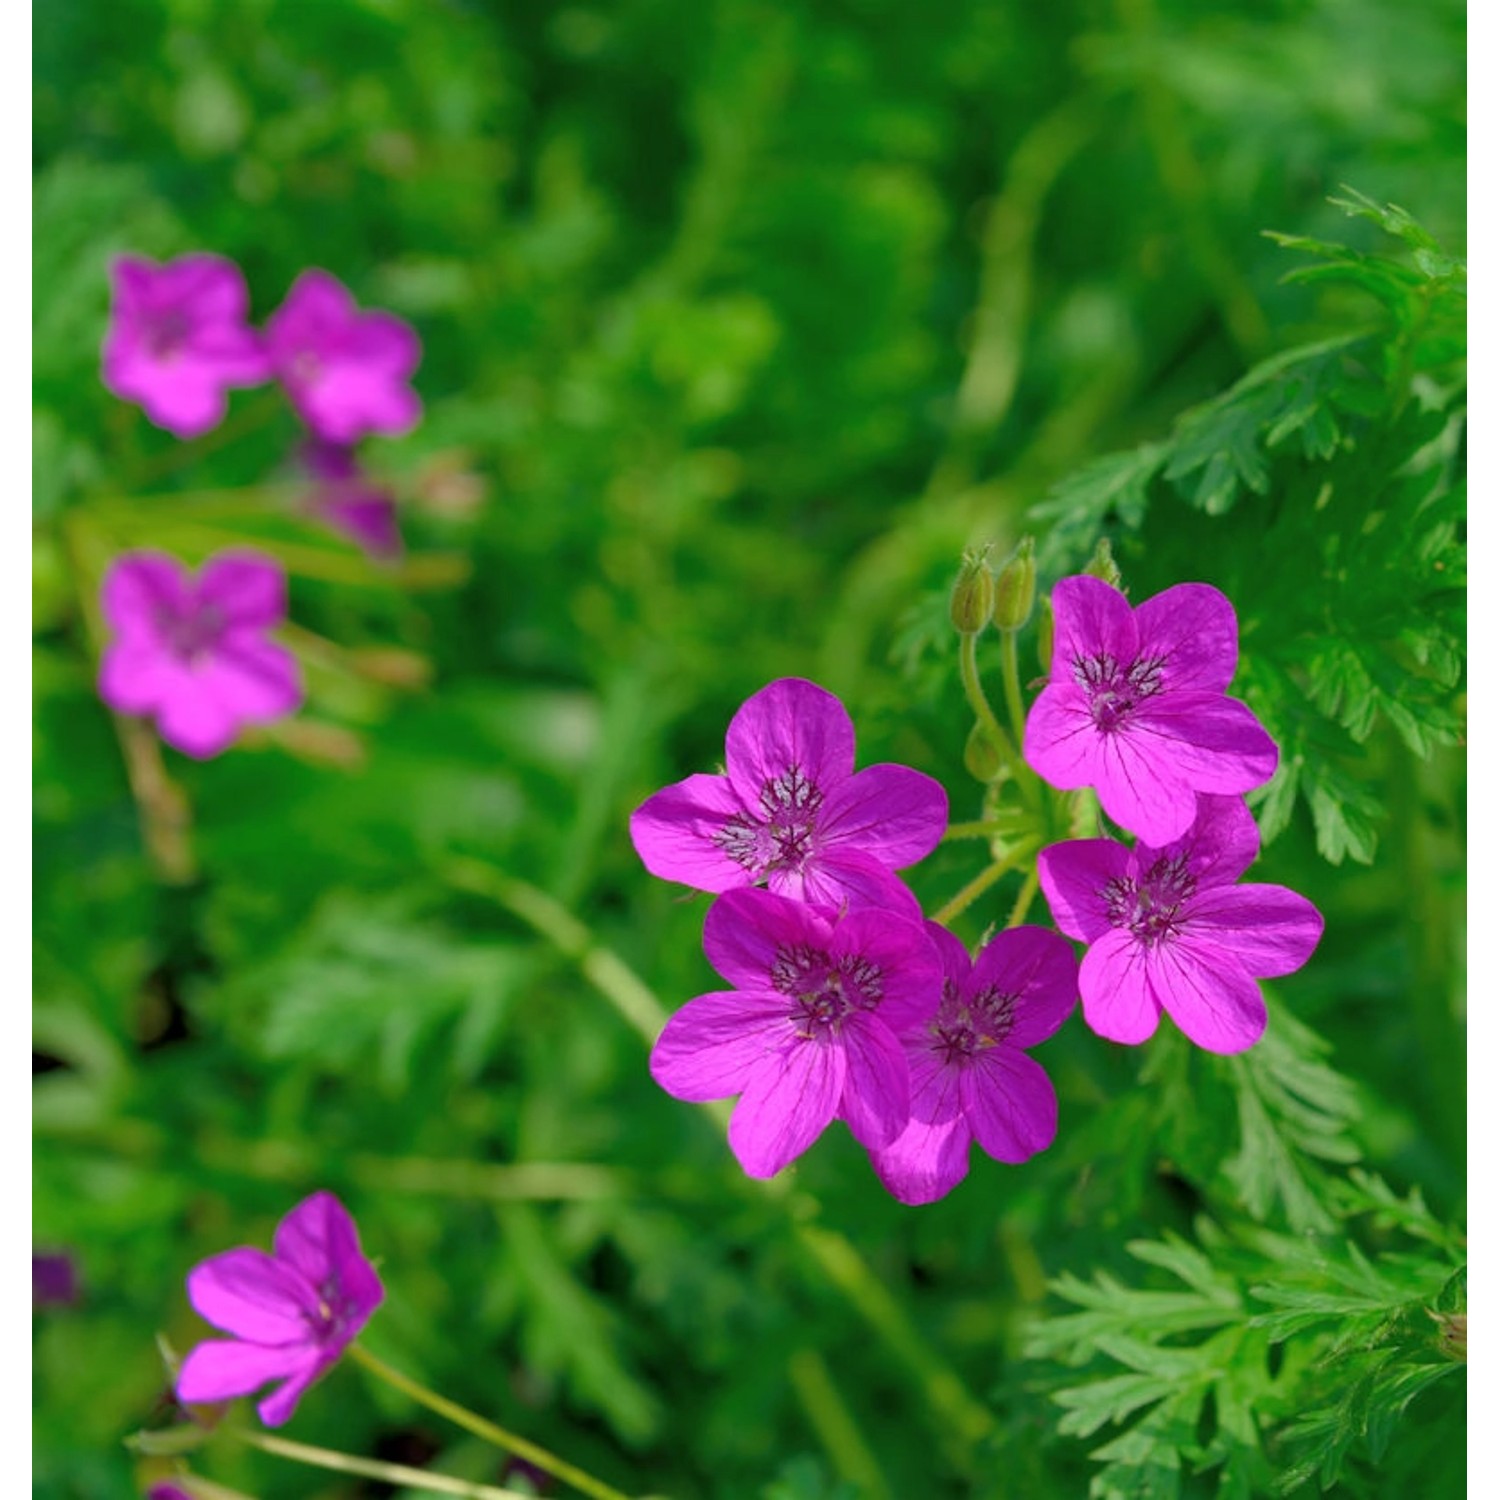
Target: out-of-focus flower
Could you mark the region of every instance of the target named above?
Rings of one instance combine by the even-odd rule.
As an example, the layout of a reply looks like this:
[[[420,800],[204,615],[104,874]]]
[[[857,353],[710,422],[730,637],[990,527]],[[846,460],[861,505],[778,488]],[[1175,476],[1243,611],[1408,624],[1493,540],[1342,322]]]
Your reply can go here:
[[[361,312],[347,289],[332,274],[315,269],[300,274],[280,308],[267,321],[265,339],[273,369],[302,419],[316,436],[332,444],[348,445],[371,433],[400,435],[414,428],[421,414],[421,401],[408,383],[421,358],[421,344],[415,331],[402,320],[384,311]]]
[[[697,1102],[741,1095],[730,1121],[728,1142],[747,1174],[770,1178],[808,1148],[836,1115],[846,1121],[857,1140],[872,1150],[887,1146],[903,1131],[910,1115],[907,1062],[895,1034],[925,1012],[942,982],[941,961],[922,927],[904,913],[866,908],[839,914],[756,889],[730,891],[714,903],[705,920],[704,951],[717,971],[736,988],[693,998],[668,1021],[651,1054],[651,1074],[672,1096]]]
[[[1059,929],[1090,946],[1081,966],[1080,985],[1085,1021],[1099,1036],[1132,1045],[1150,1038],[1164,1010],[1191,1041],[1211,1052],[1230,1054],[1246,1050],[1263,1035],[1268,1014],[1256,979],[1290,974],[1308,960],[1322,933],[1323,919],[1311,902],[1284,886],[1235,883],[1259,853],[1259,833],[1253,817],[1239,797],[1200,796],[1197,818],[1183,837],[1161,848],[1138,844],[1133,850],[1109,839],[1068,841],[1042,849],[1038,861],[1039,880]]]
[[[693,775],[650,796],[630,817],[632,839],[643,862],[654,875],[714,893],[765,882],[774,893],[836,908],[844,903],[894,905],[892,872],[922,860],[938,843],[947,825],[947,794],[933,778],[906,766],[885,764],[854,771],[854,725],[835,695],[809,681],[792,678],[774,681],[747,700],[735,714],[726,733],[726,775]]]
[[[999,931],[972,963],[962,943],[940,924],[928,922],[926,929],[943,960],[944,979],[924,1017],[901,1032],[911,1078],[911,1121],[891,1146],[869,1153],[881,1182],[905,1204],[929,1203],[945,1195],[967,1174],[971,1141],[997,1160],[1018,1163],[1051,1145],[1057,1130],[1057,1099],[1048,1075],[1024,1050],[1053,1036],[1071,1012],[1078,995],[1078,963],[1071,945],[1057,934],[1034,926]]]
[[[69,1252],[32,1252],[33,1289],[33,1308],[77,1305],[80,1297],[79,1278],[75,1258]]]
[[[1093,786],[1110,818],[1157,848],[1181,837],[1194,820],[1198,793],[1239,795],[1267,781],[1277,767],[1277,746],[1246,705],[1224,695],[1237,666],[1237,621],[1230,600],[1208,584],[1184,583],[1165,590],[1133,609],[1120,591],[1098,578],[1079,576],[1060,579],[1051,595],[1055,631],[1048,684],[1030,708],[1022,748],[1028,764],[1049,783],[1065,790]]]
[[[103,580],[102,612],[115,637],[101,660],[99,691],[106,704],[121,713],[153,715],[163,739],[189,755],[203,759],[222,752],[247,724],[269,722],[296,711],[303,699],[299,668],[292,654],[266,637],[287,615],[284,571],[270,559],[251,553],[224,553],[207,562],[196,579],[174,557],[143,550],[118,557]]]
[[[212,254],[192,253],[160,265],[138,256],[121,256],[111,265],[112,307],[102,352],[104,385],[115,395],[141,405],[150,421],[184,439],[196,438],[217,426],[226,412],[228,388],[258,385],[271,378],[269,361],[260,336],[247,325],[249,298],[242,273],[231,261]]]
[[[275,1231],[272,1255],[251,1247],[232,1249],[201,1263],[188,1274],[187,1290],[194,1309],[208,1322],[235,1337],[201,1343],[188,1353],[177,1376],[176,1395],[184,1403],[218,1402],[253,1393],[269,1381],[283,1382],[256,1407],[262,1421],[270,1427],[286,1423],[306,1389],[338,1360],[384,1297],[378,1274],[361,1252],[356,1226],[345,1208],[329,1191],[313,1194],[289,1212]]]
[[[314,438],[300,446],[298,457],[301,465],[315,483],[308,507],[312,513],[374,557],[387,560],[399,557],[403,549],[393,496],[370,479],[360,466],[352,448]]]

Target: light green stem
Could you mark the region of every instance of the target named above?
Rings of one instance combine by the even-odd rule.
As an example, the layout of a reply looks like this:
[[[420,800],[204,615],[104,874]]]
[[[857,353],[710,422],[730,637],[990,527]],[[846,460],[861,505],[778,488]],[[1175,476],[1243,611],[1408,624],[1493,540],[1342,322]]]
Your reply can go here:
[[[1027,845],[990,864],[933,914],[931,920],[946,926],[1033,851],[1033,846]]]
[[[854,1485],[866,1500],[891,1500],[891,1494],[876,1458],[831,1376],[827,1363],[818,1351],[809,1346],[796,1351],[788,1360],[788,1374],[800,1406],[833,1462],[839,1477]]]
[[[998,822],[987,819],[980,820],[950,824],[942,837],[942,842],[950,842],[959,840],[989,838],[1008,830]]]
[[[543,1448],[493,1423],[425,1386],[383,1362],[358,1343],[349,1345],[349,1356],[370,1372],[418,1402],[496,1447],[514,1454],[596,1500],[629,1500],[622,1492],[593,1477]]]
[[[527,1500],[524,1492],[482,1484],[382,1460],[368,1459],[247,1430],[227,1429],[242,1442],[267,1453],[333,1471],[362,1476],[437,1493],[468,1497],[472,1500]]]
[[[960,638],[960,674],[966,696],[976,717],[993,740],[1002,760],[1014,773],[1018,765],[1018,757],[1010,738],[1000,723],[990,704],[979,676],[977,657],[977,634],[963,634]]]
[[[1018,926],[1023,921],[1038,890],[1039,882],[1038,870],[1034,867],[1028,873],[1015,903],[1006,922],[1006,928]]]
[[[1005,696],[1016,744],[1021,745],[1024,741],[1026,715],[1019,680],[1017,637],[1018,631],[1004,629],[1001,633],[1001,649]],[[1018,769],[1018,776],[1033,776],[1029,767],[1024,765]]]

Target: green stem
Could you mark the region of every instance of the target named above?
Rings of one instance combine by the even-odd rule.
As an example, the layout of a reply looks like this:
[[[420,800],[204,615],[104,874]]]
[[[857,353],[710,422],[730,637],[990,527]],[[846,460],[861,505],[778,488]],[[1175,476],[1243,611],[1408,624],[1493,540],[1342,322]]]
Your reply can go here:
[[[1028,873],[1016,901],[1005,924],[1007,928],[1018,926],[1023,921],[1038,890],[1039,880],[1037,869],[1033,867]]]
[[[987,733],[991,735],[1003,761],[1014,771],[1018,764],[1017,754],[1009,736],[1000,723],[986,695],[979,675],[977,657],[977,634],[963,634],[960,638],[959,664],[961,678],[966,696],[973,712]]]
[[[969,839],[989,838],[1007,831],[1005,826],[993,820],[981,819],[975,821],[950,824],[942,838],[941,842],[948,842]]]
[[[933,914],[931,920],[946,926],[1006,874],[1034,852],[1034,845],[1027,844],[1011,851],[1004,857],[993,862]]]
[[[1026,715],[1020,687],[1017,640],[1018,631],[1005,629],[1001,634],[1001,651],[1005,696],[1015,741],[1020,746],[1024,741]],[[1018,771],[1018,775],[1027,776],[1034,775],[1027,766]]]
[[[343,1473],[353,1474],[437,1493],[469,1497],[473,1500],[527,1500],[524,1492],[482,1484],[382,1460],[367,1459],[248,1430],[224,1429],[247,1445],[276,1456]]]
[[[367,1370],[413,1399],[489,1443],[519,1457],[596,1500],[629,1500],[624,1494],[528,1440],[510,1432],[430,1389],[380,1360],[357,1342],[349,1346],[349,1355]]]
[[[866,1500],[890,1500],[891,1494],[876,1458],[831,1376],[827,1363],[815,1348],[805,1347],[796,1351],[788,1360],[788,1374],[802,1411],[829,1455],[840,1478],[852,1484]]]

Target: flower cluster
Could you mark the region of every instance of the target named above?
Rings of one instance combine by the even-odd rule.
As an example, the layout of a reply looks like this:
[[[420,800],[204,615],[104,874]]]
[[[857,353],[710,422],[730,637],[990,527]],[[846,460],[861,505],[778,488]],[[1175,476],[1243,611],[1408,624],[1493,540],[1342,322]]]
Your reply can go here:
[[[783,678],[752,696],[733,717],[726,741],[726,775],[694,775],[647,798],[630,819],[634,845],[651,872],[718,895],[705,920],[705,955],[732,989],[700,995],[673,1015],[651,1054],[652,1075],[671,1095],[695,1102],[740,1095],[730,1123],[730,1145],[748,1175],[771,1177],[807,1149],[834,1118],[842,1119],[871,1156],[882,1182],[902,1201],[926,1202],[950,1190],[967,1171],[969,1141],[1006,1160],[1019,1161],[1050,1144],[1056,1125],[1056,1100],[1045,1074],[1020,1049],[1053,1034],[1076,1000],[1077,963],[1066,941],[1036,928],[1003,933],[983,951],[972,972],[960,944],[921,919],[920,904],[895,873],[931,853],[947,826],[947,797],[938,783],[908,766],[880,765],[854,771],[854,728],[839,699],[811,682]]]
[[[103,383],[117,396],[140,404],[150,421],[185,440],[202,436],[223,421],[229,389],[277,381],[309,433],[296,458],[312,485],[308,510],[376,558],[396,558],[402,549],[392,496],[364,475],[353,446],[366,435],[408,433],[421,416],[421,402],[409,384],[422,352],[416,332],[390,313],[361,311],[340,281],[322,270],[305,270],[261,331],[249,324],[249,294],[240,268],[216,254],[194,253],[160,265],[137,256],[120,256],[111,267],[113,301],[102,353]],[[286,579],[280,565],[250,551],[217,554],[193,577],[178,560],[157,551],[134,551],[117,558],[103,581],[101,612],[112,637],[101,660],[99,688],[105,702],[120,713],[153,715],[163,740],[200,759],[221,753],[246,725],[268,723],[296,711],[304,698],[296,660],[265,635],[286,619]]]
[[[1300,968],[1320,939],[1323,921],[1310,901],[1280,886],[1236,883],[1259,853],[1259,832],[1242,796],[1274,774],[1278,748],[1247,706],[1226,695],[1238,663],[1237,621],[1228,599],[1207,584],[1180,584],[1133,608],[1113,584],[1085,575],[1061,580],[1050,597],[1055,629],[1049,677],[1024,723],[1023,758],[1032,771],[1063,792],[1092,788],[1110,819],[1138,839],[1133,847],[1109,837],[1055,842],[1037,853],[1036,877],[1061,933],[1023,925],[996,933],[974,957],[943,925],[929,920],[897,873],[931,853],[947,827],[947,798],[937,782],[908,766],[854,767],[854,726],[834,695],[803,679],[780,679],[749,698],[728,725],[724,773],[692,775],[649,796],[630,817],[634,847],[651,873],[717,895],[704,924],[704,953],[730,987],[693,998],[670,1018],[652,1052],[651,1074],[674,1097],[700,1102],[738,1095],[728,1135],[747,1174],[769,1178],[800,1156],[836,1117],[866,1149],[881,1183],[903,1203],[932,1202],[965,1176],[972,1142],[1001,1162],[1023,1162],[1054,1140],[1058,1101],[1044,1069],[1026,1053],[1062,1027],[1080,994],[1088,1027],[1116,1043],[1145,1042],[1165,1012],[1195,1044],[1226,1054],[1252,1046],[1267,1025],[1258,980]],[[954,624],[970,640],[994,612],[996,589],[966,589],[961,575]],[[1000,624],[1010,631],[1030,612],[1030,584],[1023,579]],[[1087,945],[1081,965],[1069,938]]]
[[[1268,781],[1278,763],[1275,743],[1245,705],[1225,695],[1238,661],[1237,620],[1228,598],[1207,584],[1177,584],[1133,609],[1119,590],[1095,577],[1061,579],[1052,592],[1055,632],[1049,679],[1026,719],[1025,759],[1048,783],[1066,789],[1093,787],[1107,815],[1139,840],[1132,850],[1109,838],[1068,841],[1040,851],[1039,879],[1059,928],[1088,947],[1079,978],[1085,1022],[1107,1040],[1138,1044],[1152,1035],[1164,1011],[1193,1042],[1213,1052],[1234,1053],[1253,1045],[1265,1030],[1266,1012],[1256,979],[1289,973],[1304,964],[1321,936],[1322,919],[1311,901],[1278,885],[1234,885],[1259,853],[1259,830],[1239,794]]]

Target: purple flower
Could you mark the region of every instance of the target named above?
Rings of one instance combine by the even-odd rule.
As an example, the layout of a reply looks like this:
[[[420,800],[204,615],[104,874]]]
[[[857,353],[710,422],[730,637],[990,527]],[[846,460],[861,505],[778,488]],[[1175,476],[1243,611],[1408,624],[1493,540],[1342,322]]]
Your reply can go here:
[[[352,449],[315,438],[302,445],[298,455],[300,463],[316,484],[309,509],[329,526],[351,540],[372,557],[389,560],[400,556],[403,548],[392,495],[374,483],[361,468]]]
[[[758,889],[730,891],[712,905],[705,920],[704,949],[713,966],[736,988],[697,996],[671,1017],[651,1053],[652,1076],[675,1098],[699,1102],[740,1094],[729,1128],[729,1144],[749,1176],[770,1178],[808,1148],[835,1116],[845,1119],[857,1140],[873,1150],[889,1145],[905,1128],[909,1115],[907,1063],[895,1033],[925,1013],[942,981],[941,961],[921,925],[906,915],[870,907],[838,914]]]
[[[360,312],[348,290],[331,274],[315,269],[301,273],[281,307],[267,320],[266,341],[274,370],[302,419],[315,434],[329,443],[347,445],[370,433],[403,434],[415,425],[421,414],[421,402],[408,383],[421,358],[421,343],[411,326],[387,312]]]
[[[72,1253],[60,1252],[32,1252],[33,1291],[33,1308],[76,1305],[80,1299],[80,1287],[77,1266]]]
[[[151,422],[186,440],[215,428],[226,412],[226,388],[261,384],[270,378],[269,362],[258,334],[247,325],[249,301],[243,275],[231,261],[212,254],[192,253],[161,265],[137,256],[119,257],[111,265],[112,301],[110,322],[103,346],[103,382],[113,394],[141,405]]]
[[[155,1483],[147,1490],[145,1500],[196,1500],[194,1494],[177,1482],[168,1480]]]
[[[317,1192],[292,1209],[276,1228],[273,1255],[251,1247],[232,1249],[202,1262],[188,1274],[187,1291],[194,1308],[206,1321],[235,1337],[199,1343],[185,1358],[177,1378],[176,1395],[184,1403],[219,1402],[252,1393],[273,1379],[284,1382],[256,1408],[268,1427],[286,1423],[306,1389],[337,1361],[383,1299],[383,1288],[373,1267],[361,1252],[356,1227],[346,1209],[330,1192]]]
[[[945,977],[923,1016],[900,1033],[911,1078],[911,1121],[891,1146],[869,1153],[880,1180],[897,1199],[910,1205],[932,1202],[948,1193],[967,1174],[971,1140],[998,1161],[1019,1163],[1051,1145],[1057,1131],[1057,1099],[1047,1073],[1023,1051],[1055,1034],[1071,1012],[1078,996],[1078,962],[1068,941],[1038,926],[999,931],[972,963],[962,943],[937,922],[925,926],[941,957]]]
[[[1039,878],[1056,923],[1067,934],[1090,945],[1081,965],[1080,986],[1086,1023],[1098,1034],[1117,1043],[1137,1044],[1152,1036],[1164,1009],[1192,1042],[1215,1053],[1236,1053],[1253,1045],[1266,1029],[1266,1009],[1256,979],[1288,974],[1306,962],[1321,936],[1323,919],[1310,901],[1281,885],[1233,884],[1259,854],[1259,834],[1253,816],[1238,797],[1201,796],[1197,818],[1184,836],[1161,848],[1138,844],[1133,850],[1106,838],[1053,844],[1038,855]]]
[[[922,860],[937,845],[947,825],[947,795],[935,780],[903,765],[881,764],[854,772],[854,728],[836,696],[809,681],[792,678],[774,681],[747,700],[731,720],[726,739],[727,775],[693,775],[654,794],[631,814],[631,835],[638,853],[652,874],[706,891],[721,892],[765,881],[771,891],[833,908],[847,901],[877,905],[890,903],[891,872]]]
[[[251,553],[224,553],[208,561],[195,581],[183,566],[165,554],[143,551],[123,555],[114,561],[102,584],[102,611],[116,638],[102,656],[99,681],[100,695],[111,708],[126,714],[153,714],[163,739],[188,754],[203,759],[224,751],[245,724],[270,722],[298,709],[303,697],[297,661],[288,651],[266,639],[266,632],[282,622],[286,614],[285,575],[273,561]]]
[[[1121,592],[1097,578],[1082,576],[1060,579],[1050,596],[1056,624],[1050,680],[1030,709],[1022,750],[1029,765],[1050,784],[1068,790],[1091,785],[1112,820],[1157,847],[1183,836],[1195,817],[1195,793],[1240,794],[1268,780],[1277,766],[1277,746],[1245,705],[1224,696],[1237,664],[1237,621],[1228,598],[1208,584],[1186,583],[1169,588],[1133,609]]]

